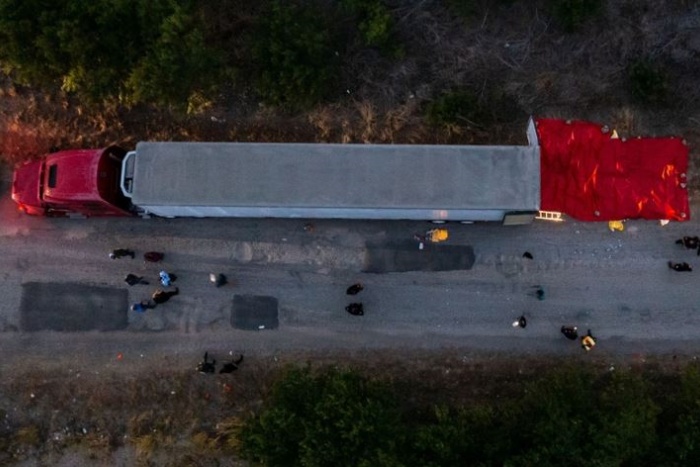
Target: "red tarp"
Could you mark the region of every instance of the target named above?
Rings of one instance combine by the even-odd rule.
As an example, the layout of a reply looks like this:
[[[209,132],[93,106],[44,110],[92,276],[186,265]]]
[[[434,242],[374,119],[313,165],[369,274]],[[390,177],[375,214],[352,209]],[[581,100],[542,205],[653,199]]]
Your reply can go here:
[[[615,139],[611,138],[611,132],[600,125],[588,122],[551,119],[537,119],[536,125],[541,151],[541,209],[547,211],[558,211],[582,221],[602,221],[640,218],[688,221],[690,216],[688,194],[685,188],[688,165],[688,148],[681,139],[675,137]]]

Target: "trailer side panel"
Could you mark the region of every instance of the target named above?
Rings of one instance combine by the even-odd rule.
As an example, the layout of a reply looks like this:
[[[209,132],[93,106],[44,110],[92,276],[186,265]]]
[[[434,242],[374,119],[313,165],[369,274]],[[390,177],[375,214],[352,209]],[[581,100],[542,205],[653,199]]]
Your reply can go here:
[[[239,143],[138,143],[131,192],[133,203],[151,213],[169,217],[283,217],[367,219],[502,220],[507,212],[536,212],[539,208],[539,146],[459,146]]]

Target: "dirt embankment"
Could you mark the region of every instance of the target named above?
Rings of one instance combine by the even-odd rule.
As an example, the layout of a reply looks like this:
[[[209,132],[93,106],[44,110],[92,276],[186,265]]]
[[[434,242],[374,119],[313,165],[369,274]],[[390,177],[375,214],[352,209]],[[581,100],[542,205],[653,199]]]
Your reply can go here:
[[[566,33],[547,11],[545,2],[487,2],[467,17],[461,17],[442,2],[391,2],[391,12],[396,24],[396,36],[406,53],[400,58],[389,58],[369,49],[345,58],[343,78],[337,85],[336,99],[302,113],[290,114],[260,106],[247,89],[229,88],[194,115],[178,115],[166,110],[147,107],[124,108],[115,103],[89,107],[58,91],[49,94],[14,85],[8,77],[0,85],[0,153],[12,162],[35,156],[57,147],[88,147],[116,143],[131,147],[138,140],[320,141],[399,143],[478,143],[507,144],[523,142],[526,115],[587,119],[611,125],[624,134],[672,134],[686,137],[694,154],[700,142],[700,90],[695,77],[700,51],[698,7],[690,2],[639,0],[615,0],[606,2],[605,10],[574,33]],[[446,92],[463,88],[477,96],[479,106],[487,110],[489,121],[431,128],[424,121],[426,105]],[[636,103],[629,82],[629,65],[639,60],[649,60],[663,68],[667,90],[665,103],[652,105]],[[693,156],[691,175],[698,170]]]
[[[352,368],[369,377],[387,382],[399,394],[406,409],[425,410],[436,405],[457,407],[485,402],[492,403],[522,396],[527,385],[555,366],[575,363],[554,358],[506,358],[498,354],[475,354],[457,349],[435,352],[403,351],[309,354],[298,353],[267,357],[247,356],[237,373],[221,375],[206,375],[190,370],[170,368],[167,361],[152,365],[115,356],[114,362],[102,368],[91,366],[83,367],[58,360],[29,367],[19,361],[14,368],[8,367],[0,385],[0,458],[5,462],[41,462],[56,465],[151,465],[165,463],[172,465],[245,465],[236,460],[237,434],[245,418],[260,406],[271,387],[287,365],[307,365],[317,369],[332,366]],[[693,357],[637,357],[613,360],[584,354],[579,363],[602,373],[624,370],[653,374],[656,381],[675,376]]]

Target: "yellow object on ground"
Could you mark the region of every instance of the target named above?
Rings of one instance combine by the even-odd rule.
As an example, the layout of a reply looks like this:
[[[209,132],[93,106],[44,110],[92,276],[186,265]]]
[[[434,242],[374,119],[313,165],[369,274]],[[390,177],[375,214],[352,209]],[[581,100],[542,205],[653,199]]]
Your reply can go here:
[[[449,235],[447,229],[434,229],[427,232],[427,236],[429,241],[436,243],[441,242],[447,240]]]
[[[582,346],[586,351],[590,351],[596,344],[596,343],[593,337],[589,335],[582,337],[581,343],[582,341]]]
[[[620,232],[624,231],[624,226],[623,221],[615,220],[611,220],[613,221],[609,221],[608,226],[609,224],[609,229],[614,232],[615,231],[620,231]]]

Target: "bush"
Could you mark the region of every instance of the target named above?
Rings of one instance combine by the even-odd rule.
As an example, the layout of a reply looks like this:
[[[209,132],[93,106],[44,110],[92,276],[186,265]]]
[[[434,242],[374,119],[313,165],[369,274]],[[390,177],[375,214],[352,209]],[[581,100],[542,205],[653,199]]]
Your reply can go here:
[[[302,466],[350,465],[357,466],[398,465],[396,458],[397,447],[402,441],[402,423],[395,397],[383,386],[370,382],[351,372],[332,370],[314,377],[309,370],[290,370],[283,379],[276,384],[267,405],[262,412],[245,426],[241,435],[243,457],[269,465]]]
[[[261,21],[252,40],[253,60],[257,66],[256,87],[263,100],[268,104],[293,108],[305,108],[317,103],[327,96],[332,84],[339,79],[339,53],[342,44],[332,20],[333,13],[322,8],[320,4],[309,3],[297,4],[276,0],[271,3],[269,10],[261,15]]]
[[[587,450],[590,430],[593,424],[595,415],[595,404],[594,375],[574,367],[568,367],[544,377],[527,387],[526,394],[513,408],[503,436],[511,440],[510,453],[510,460],[514,466],[541,465],[556,465],[565,459],[584,459],[591,454]]]
[[[476,98],[472,93],[465,91],[455,91],[443,95],[429,104],[427,107],[425,116],[428,123],[434,126],[457,125],[473,124],[474,120],[478,118],[478,103]]]
[[[394,33],[394,21],[388,9],[382,0],[342,0],[342,6],[347,10],[358,17],[358,28],[360,35],[360,39],[365,46],[375,47],[379,48],[382,52],[397,56],[402,53],[402,48],[395,43]]]
[[[630,91],[635,101],[642,104],[660,104],[664,102],[666,98],[668,88],[667,75],[660,67],[656,66],[649,60],[639,60],[632,63],[628,69],[628,76]]]
[[[0,0],[0,62],[6,72],[11,72],[18,82],[43,87],[61,85],[64,90],[75,93],[89,102],[119,97],[126,102],[151,102],[184,106],[191,93],[208,89],[217,81],[222,63],[219,59],[221,53],[206,46],[193,1],[151,0],[59,0],[48,2],[41,0]]]
[[[473,93],[467,90],[459,90],[446,93],[428,104],[425,113],[426,122],[434,126],[467,126],[484,127],[495,124],[509,122],[520,118],[522,111],[513,99],[497,89],[493,89],[490,94],[480,99]]]
[[[639,377],[626,372],[618,372],[601,378],[588,371],[573,367],[567,367],[545,377],[528,387],[526,396],[516,403],[515,416],[501,435],[512,440],[510,464],[516,466],[578,464],[607,465],[640,465],[649,454],[654,452],[657,441],[655,429],[659,410],[650,397],[647,384]]]
[[[584,23],[590,19],[599,17],[603,11],[603,0],[549,0],[549,5],[550,11],[555,20],[565,31],[570,33],[577,31]]]
[[[654,403],[649,394],[648,384],[638,376],[627,372],[615,372],[605,381],[605,385],[598,393],[596,411],[592,415],[594,428],[591,432],[590,439],[595,455],[589,457],[596,460],[599,465],[642,465],[649,452],[653,452],[657,441],[656,432],[657,416],[660,410]]]
[[[485,465],[493,463],[498,463],[496,453],[502,452],[502,447],[498,444],[500,439],[498,413],[490,407],[483,407],[477,406],[466,409],[452,410],[448,408],[436,408],[434,421],[416,426],[412,431],[411,450],[405,450],[414,457],[406,459],[405,465],[419,465],[427,467],[460,467],[466,465]]]
[[[672,397],[665,394],[665,402],[669,405],[666,409],[666,425],[660,434],[663,438],[663,452],[659,460],[672,465],[700,465],[700,368],[696,365],[687,367],[681,378],[679,393]]]
[[[331,370],[316,376],[307,370],[291,370],[275,385],[264,409],[244,426],[240,437],[243,457],[267,465],[304,466],[345,465],[419,465],[429,467],[444,467],[468,465],[509,465],[514,466],[579,464],[608,465],[640,465],[657,447],[656,427],[659,410],[650,397],[647,382],[630,373],[621,372],[601,377],[589,371],[572,366],[560,369],[527,386],[523,397],[501,402],[498,406],[475,406],[458,409],[441,406],[428,416],[401,412],[394,396],[382,385],[370,382],[351,372]],[[688,438],[679,439],[681,447],[688,448]],[[411,426],[401,428],[409,419]]]
[[[182,109],[187,107],[193,99],[213,93],[224,76],[224,53],[207,47],[202,30],[198,26],[194,16],[190,12],[178,7],[173,13],[162,22],[159,35],[148,52],[128,75],[125,85],[129,100],[136,102],[146,102],[164,105],[174,105]]]

